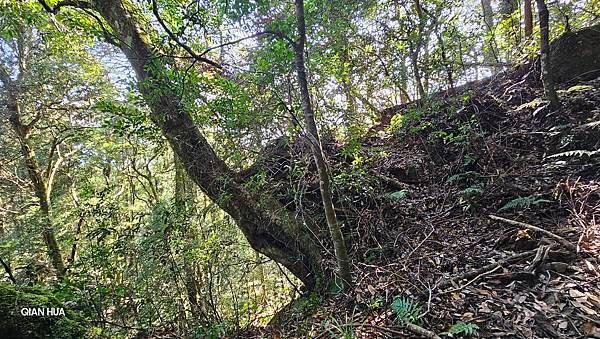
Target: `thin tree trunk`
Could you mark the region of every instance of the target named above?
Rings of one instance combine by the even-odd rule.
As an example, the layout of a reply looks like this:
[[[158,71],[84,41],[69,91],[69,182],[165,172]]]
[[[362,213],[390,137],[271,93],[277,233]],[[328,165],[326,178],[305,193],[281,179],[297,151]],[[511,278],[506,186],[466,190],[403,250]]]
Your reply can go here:
[[[306,38],[306,32],[304,14],[304,5],[303,0],[295,0],[298,40],[294,45],[295,57],[295,64],[299,86],[302,108],[312,151],[316,164],[320,180],[320,188],[326,219],[333,242],[338,268],[339,277],[343,280],[344,287],[348,287],[352,283],[351,276],[350,263],[342,231],[335,212],[330,184],[330,179],[316,124],[309,91],[304,58],[304,49]]]
[[[524,19],[524,31],[525,39],[530,39],[533,33],[533,21],[532,4],[532,0],[524,0],[524,9],[523,13]]]
[[[417,41],[411,43],[411,62],[413,70],[413,73],[418,94],[420,99],[424,98],[426,95],[426,87],[423,83],[423,79],[420,66],[419,65],[419,59],[422,47],[423,47],[423,35],[425,28],[425,15],[423,12],[421,5],[420,0],[415,0],[414,3],[415,10],[417,14],[418,20],[418,26]]]
[[[192,228],[188,214],[192,209],[194,202],[193,182],[188,178],[184,168],[180,161],[174,156],[175,170],[175,190],[174,198],[176,207],[181,218],[186,218],[181,222],[185,228],[184,233],[187,240],[186,244],[194,244],[197,240],[196,232]],[[192,315],[196,319],[202,319],[208,321],[207,317],[199,299],[200,294],[198,289],[199,285],[196,278],[196,272],[194,263],[189,260],[188,251],[185,251],[183,255],[183,276],[186,292]]]
[[[500,0],[499,5],[499,11],[501,15],[502,20],[509,20],[510,29],[513,36],[515,40],[515,44],[518,44],[520,41],[520,25],[518,21],[512,16],[519,8],[517,0]]]
[[[553,78],[550,72],[550,58],[549,29],[549,12],[544,0],[536,0],[538,10],[540,30],[540,46],[541,76],[544,88],[546,98],[550,102],[549,107],[552,111],[560,107],[560,105]]]

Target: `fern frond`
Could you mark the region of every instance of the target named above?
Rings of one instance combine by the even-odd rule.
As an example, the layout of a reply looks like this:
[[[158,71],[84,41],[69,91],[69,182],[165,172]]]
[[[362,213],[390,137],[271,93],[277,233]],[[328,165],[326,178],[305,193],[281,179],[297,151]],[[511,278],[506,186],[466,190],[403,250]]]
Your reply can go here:
[[[409,193],[409,190],[405,189],[402,189],[402,190],[387,194],[387,198],[391,200],[399,200],[407,197]]]
[[[528,208],[532,206],[536,206],[543,203],[550,203],[553,201],[542,199],[538,199],[534,196],[528,196],[524,197],[519,197],[507,202],[504,206],[499,209],[499,211],[511,210],[516,209],[523,209]]]
[[[483,189],[481,186],[475,185],[476,186],[471,186],[461,191],[460,190],[460,194],[466,197],[471,197],[482,194],[483,193]]]
[[[579,156],[577,157],[586,156],[593,156],[597,154],[600,154],[600,150],[591,151],[583,150],[572,150],[574,151],[569,151],[556,154],[548,156],[548,158],[565,157],[570,157]]]
[[[466,171],[468,172],[461,173],[454,175],[450,176],[446,181],[448,183],[452,184],[452,183],[461,181],[467,179],[474,179],[482,176],[478,173],[474,171]]]
[[[440,334],[446,335],[452,337],[457,334],[461,334],[467,336],[477,335],[477,333],[480,329],[478,325],[471,323],[457,322],[459,323],[454,324],[448,331]]]
[[[396,297],[392,303],[391,308],[396,315],[398,321],[403,324],[409,323],[413,324],[417,324],[421,321],[419,317],[422,312],[421,307],[416,303],[412,301],[407,298],[401,297]]]

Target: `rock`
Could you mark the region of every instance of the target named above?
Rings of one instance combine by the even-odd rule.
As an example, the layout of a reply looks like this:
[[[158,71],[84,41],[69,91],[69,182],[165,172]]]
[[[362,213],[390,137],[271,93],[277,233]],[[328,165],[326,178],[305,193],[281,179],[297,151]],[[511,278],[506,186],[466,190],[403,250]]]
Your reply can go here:
[[[568,266],[566,263],[560,262],[552,262],[548,264],[548,268],[556,272],[561,273],[566,273]]]
[[[552,42],[551,47],[551,72],[557,84],[568,82],[577,78],[584,80],[593,79],[600,74],[600,25],[596,25],[573,32],[568,32]]]

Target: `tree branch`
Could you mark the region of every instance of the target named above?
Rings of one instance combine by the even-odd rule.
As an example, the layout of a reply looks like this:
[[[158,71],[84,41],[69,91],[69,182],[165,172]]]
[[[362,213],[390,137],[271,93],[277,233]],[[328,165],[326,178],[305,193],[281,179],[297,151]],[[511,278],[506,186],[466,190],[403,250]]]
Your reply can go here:
[[[173,41],[187,52],[190,56],[196,60],[210,65],[221,70],[222,66],[216,62],[202,56],[206,53],[199,55],[189,46],[185,44],[171,31],[163,20],[160,16],[157,5],[156,0],[152,0],[152,11],[157,20],[161,27],[165,30],[168,35]]]
[[[265,35],[271,35],[278,38],[285,40],[292,45],[294,45],[293,40],[286,35],[280,31],[275,31],[265,30],[267,31],[262,31],[251,35],[246,37],[241,38],[218,45],[210,47],[205,50],[198,55],[201,57],[205,55],[209,52],[216,49],[222,48],[226,46],[233,45],[241,42],[247,40],[259,37]]]
[[[490,219],[502,222],[510,225],[524,228],[532,230],[544,234],[549,237],[552,238],[567,249],[575,251],[577,250],[577,247],[566,239],[551,232],[533,225],[521,222],[508,219],[493,215],[489,215]]]
[[[84,1],[76,0],[68,1],[70,0],[60,1],[53,6],[51,7],[47,4],[45,0],[38,0],[38,1],[42,6],[46,12],[54,14],[58,13],[62,7],[74,7],[82,9],[89,9],[92,7],[90,3]]]
[[[8,274],[8,278],[14,283],[12,284],[17,284],[17,282],[14,276],[11,268],[9,263],[5,263],[2,258],[0,258],[0,262],[4,268],[7,274]]]

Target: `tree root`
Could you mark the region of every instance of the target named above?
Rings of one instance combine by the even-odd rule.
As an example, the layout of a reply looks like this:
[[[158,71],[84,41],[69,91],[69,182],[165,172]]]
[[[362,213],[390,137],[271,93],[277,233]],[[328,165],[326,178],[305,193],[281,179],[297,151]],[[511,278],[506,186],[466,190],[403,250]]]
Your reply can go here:
[[[504,218],[493,215],[489,215],[490,219],[503,222],[507,224],[532,230],[543,234],[555,240],[560,244],[569,250],[576,251],[576,246],[564,238],[553,233],[533,225]]]

